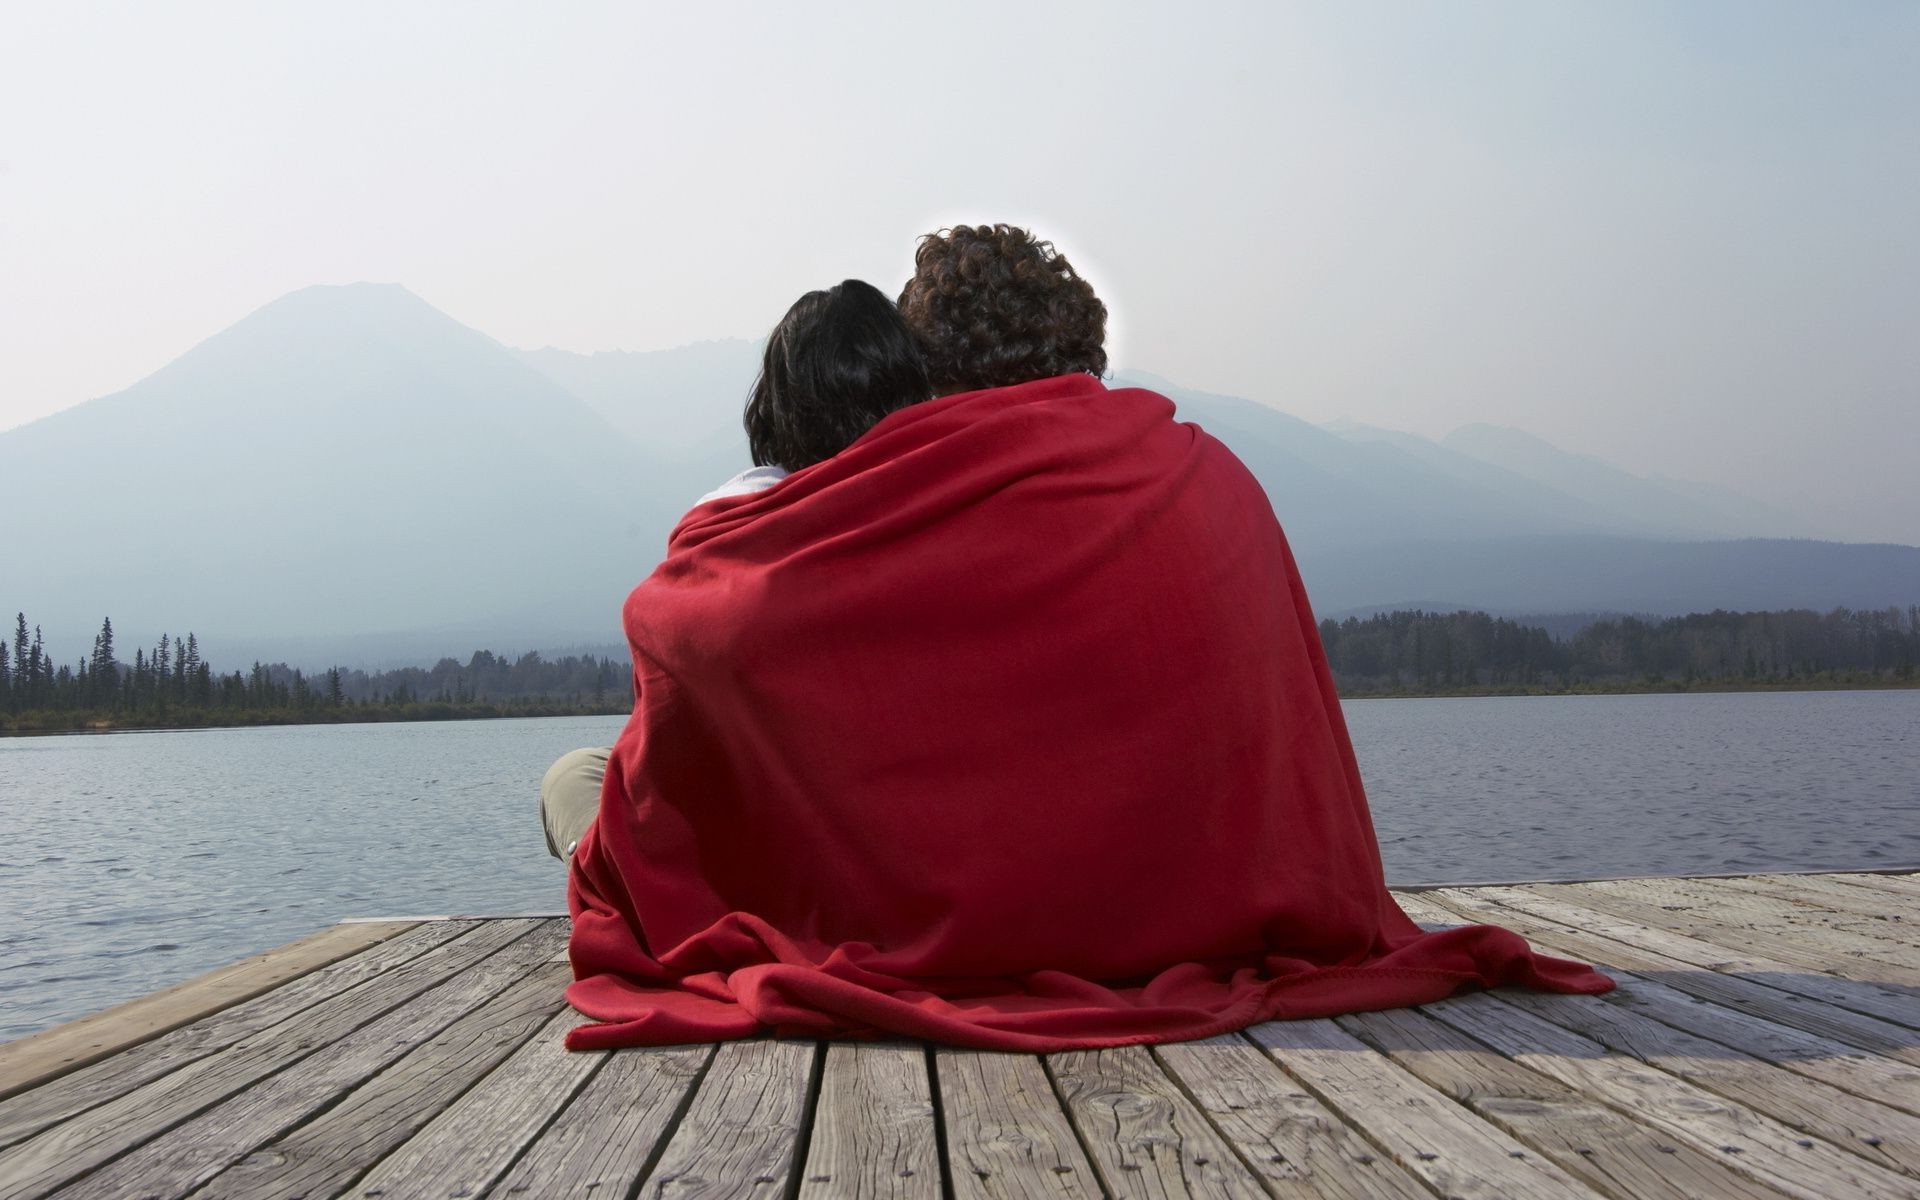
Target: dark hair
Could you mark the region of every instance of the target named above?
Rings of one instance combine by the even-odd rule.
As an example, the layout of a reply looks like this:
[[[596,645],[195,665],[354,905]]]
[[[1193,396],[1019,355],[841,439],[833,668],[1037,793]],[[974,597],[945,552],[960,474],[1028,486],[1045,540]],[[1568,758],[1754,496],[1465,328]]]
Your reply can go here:
[[[988,226],[959,226],[923,236],[916,251],[916,271],[900,297],[900,311],[920,341],[936,393],[1009,385],[1069,373],[1105,374],[1107,361],[1104,345],[1107,309],[1064,256],[1023,229],[1004,224]]]
[[[887,413],[932,396],[922,353],[893,303],[871,285],[851,278],[827,291],[811,291],[796,301],[769,336],[760,373],[753,386],[743,417],[755,465],[780,465],[791,471],[828,459],[847,447]]]

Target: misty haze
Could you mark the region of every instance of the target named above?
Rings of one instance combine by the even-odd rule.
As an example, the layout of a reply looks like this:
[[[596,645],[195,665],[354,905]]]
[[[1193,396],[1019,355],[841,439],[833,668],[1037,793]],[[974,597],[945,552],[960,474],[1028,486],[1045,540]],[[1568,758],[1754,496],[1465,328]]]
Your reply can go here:
[[[148,644],[165,631],[197,630],[210,657],[286,659],[308,667],[434,658],[483,646],[513,650],[615,645],[619,604],[662,554],[669,529],[701,493],[749,463],[739,413],[760,361],[758,342],[726,340],[649,353],[515,351],[443,314],[397,284],[357,284],[293,292],[200,344],[136,386],[0,434],[0,508],[37,515],[12,533],[11,554],[36,569],[9,582],[9,601],[49,627],[50,651],[62,662],[82,653],[101,612],[119,616],[122,641]],[[1320,427],[1254,399],[1200,393],[1146,372],[1121,369],[1114,382],[1145,384],[1175,399],[1178,414],[1224,439],[1260,478],[1299,556],[1320,615],[1400,607],[1524,614],[1899,607],[1920,594],[1920,549],[1824,540],[1811,521],[1728,489],[1632,473],[1509,427],[1466,425],[1439,440],[1343,422]],[[77,461],[105,486],[65,488]]]
[[[7,5],[0,74],[0,1197],[602,1196],[1497,1197],[1633,1200],[1920,1197],[1920,4],[1775,0],[1107,3],[398,5],[367,0],[112,4]]]

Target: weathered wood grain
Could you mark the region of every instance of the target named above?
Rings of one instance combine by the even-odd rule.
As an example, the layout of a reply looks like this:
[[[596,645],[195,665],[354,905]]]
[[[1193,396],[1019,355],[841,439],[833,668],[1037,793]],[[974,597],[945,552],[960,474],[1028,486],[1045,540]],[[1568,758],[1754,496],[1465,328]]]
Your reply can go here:
[[[1443,1196],[1459,1200],[1499,1200],[1522,1196],[1550,1200],[1601,1195],[1541,1154],[1477,1116],[1327,1019],[1264,1023],[1247,1031],[1252,1040],[1381,1148]]]
[[[783,1196],[803,1147],[802,1138],[817,1057],[815,1043],[769,1038],[723,1043],[660,1160],[639,1194],[646,1197],[698,1197],[728,1200],[732,1197]]]
[[[1781,1194],[1738,1173],[1718,1157],[1677,1141],[1550,1077],[1522,1067],[1469,1036],[1414,1009],[1354,1014],[1336,1022],[1423,1080],[1558,1164],[1576,1178],[1605,1194],[1651,1200],[1741,1200]]]
[[[1726,1005],[1708,1001],[1651,980],[1628,976],[1605,999],[1636,1013],[1739,1051],[1792,1072],[1920,1117],[1920,1070],[1845,1043],[1768,1020]]]
[[[571,1011],[553,1017],[514,1053],[359,1180],[355,1187],[361,1194],[461,1196],[481,1194],[532,1143],[608,1056],[607,1052],[569,1053],[562,1044],[565,1030],[579,1021]],[[549,963],[529,978],[541,981],[556,1008],[570,973]]]
[[[314,1007],[305,1014],[253,1034],[216,1053],[194,1061],[44,1131],[0,1153],[0,1199],[41,1195],[148,1141],[185,1120],[327,1046],[447,980],[453,979],[528,932],[534,922],[484,922],[468,933]]]
[[[1262,1189],[1256,1177],[1142,1045],[1055,1054],[1045,1060],[1066,1109],[1109,1195],[1132,1197],[1232,1197],[1258,1194]]]
[[[1712,1154],[1720,1154],[1737,1170],[1802,1200],[1858,1200],[1913,1195],[1917,1182],[1626,1054],[1621,1054],[1487,992],[1425,1005],[1423,1011],[1488,1045],[1518,1063],[1632,1114],[1634,1118]]]
[[[956,1200],[1086,1200],[1102,1195],[1096,1174],[1086,1157],[1038,1056],[941,1048],[933,1054],[946,1140],[950,1184]]]
[[[1405,1170],[1376,1148],[1244,1037],[1236,1034],[1155,1047],[1155,1056],[1261,1180],[1269,1193],[1283,1200],[1428,1200],[1432,1193]]]
[[[1637,944],[1715,971],[1743,976],[1782,990],[1912,1028],[1920,1028],[1920,1007],[1912,990],[1874,981],[1837,978],[1809,964],[1826,960],[1824,956],[1806,954],[1799,945],[1785,939],[1773,939],[1771,952],[1756,950],[1746,938],[1700,926],[1701,935],[1683,933],[1617,909],[1584,902],[1566,891],[1537,892],[1532,889],[1492,888],[1481,894],[1443,890],[1436,894],[1443,902],[1473,907],[1490,899],[1504,906],[1558,919],[1557,913],[1593,932]]]
[[[1897,914],[1860,915],[1831,906],[1775,894],[1749,885],[1753,880],[1710,880],[1664,879],[1645,883],[1634,894],[1657,901],[1664,908],[1686,911],[1703,920],[1718,923],[1735,914],[1751,927],[1791,937],[1809,936],[1846,954],[1902,964],[1920,970],[1920,948],[1912,944],[1909,931],[1901,929]]]
[[[917,1043],[853,1042],[828,1045],[799,1194],[813,1200],[846,1197],[938,1198],[941,1194],[941,1170],[935,1114],[926,1049]]]
[[[630,1196],[648,1172],[715,1053],[712,1045],[624,1049],[607,1054],[601,1066],[489,1194],[496,1197],[592,1197],[600,1199]]]
[[[1904,988],[1920,986],[1920,970],[1885,958],[1874,940],[1837,930],[1789,929],[1751,917],[1750,910],[1729,906],[1722,911],[1703,913],[1698,899],[1663,888],[1655,881],[1633,881],[1630,886],[1608,882],[1564,886],[1564,890],[1580,903],[1729,947],[1738,948],[1861,982],[1892,984]]]
[[[491,1009],[486,1003],[540,967],[556,934],[563,937],[565,921],[548,921],[547,927],[515,942],[328,1046],[324,1052],[307,1056],[210,1109],[194,1115],[62,1191],[62,1197],[122,1197],[135,1194],[153,1200],[184,1195],[255,1150],[340,1100],[363,1082],[475,1010],[483,1009],[482,1024],[515,1045],[553,1008],[560,980],[551,977],[517,991],[513,1003]]]
[[[330,926],[298,940],[185,981],[165,989],[0,1046],[0,1097],[8,1096],[189,1023],[218,1010],[251,999],[300,976],[361,952],[412,927],[409,921]]]
[[[0,1148],[10,1146],[59,1121],[124,1094],[146,1082],[238,1042],[245,1037],[302,1014],[321,1001],[337,995],[474,929],[474,921],[421,924],[359,953],[295,979],[253,999],[229,1007],[88,1066],[81,1067],[0,1102]]]
[[[1723,886],[1743,890],[1821,910],[1838,911],[1883,922],[1888,928],[1882,931],[1911,945],[1920,934],[1920,926],[1911,917],[1912,906],[1887,895],[1816,876],[1767,875],[1715,881]]]
[[[1851,873],[1832,873],[1824,877],[1847,885],[1871,889],[1911,900],[1920,897],[1920,875],[1909,874]]]
[[[1472,905],[1449,901],[1459,911],[1455,919],[1495,922],[1519,932],[1543,950],[1629,970],[1642,978],[1708,1002],[1832,1040],[1911,1067],[1920,1067],[1920,1032],[1812,998],[1742,974],[1726,974],[1624,942],[1552,922],[1533,912],[1504,907],[1477,897]],[[1846,988],[1848,984],[1824,975],[1805,976],[1821,987]],[[1777,972],[1799,979],[1799,973],[1779,964]],[[1542,912],[1558,908],[1557,901],[1541,901]],[[1436,912],[1453,911],[1428,902]]]
[[[1798,1076],[1730,1044],[1743,1039],[1737,1029],[1718,1041],[1700,1037],[1617,1003],[1594,997],[1551,997],[1557,1003],[1543,1003],[1541,994],[1515,991],[1502,996],[1506,1002],[1702,1087],[1894,1170],[1920,1168],[1920,1119],[1810,1077]],[[1621,989],[1639,990],[1639,981],[1628,979]]]
[[[539,968],[407,1053],[402,1059],[371,1077],[317,1116],[257,1148],[205,1183],[195,1200],[264,1200],[337,1194],[425,1126],[521,1046],[537,1024],[562,1007],[568,972],[551,966]]]

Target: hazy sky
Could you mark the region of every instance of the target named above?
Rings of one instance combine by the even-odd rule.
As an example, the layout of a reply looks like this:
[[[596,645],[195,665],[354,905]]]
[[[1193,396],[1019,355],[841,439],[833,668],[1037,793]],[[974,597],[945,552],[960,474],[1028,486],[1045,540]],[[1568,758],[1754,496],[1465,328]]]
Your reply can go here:
[[[1073,256],[1116,312],[1115,361],[1322,420],[1340,417],[1438,435],[1470,420],[1512,424],[1636,469],[1727,483],[1809,514],[1837,536],[1920,543],[1920,3],[1867,3],[1133,4],[788,5],[383,3],[94,5],[5,2],[0,21],[0,429],[123,387],[279,294],[314,282],[399,281],[459,319],[513,345],[645,349],[764,331],[800,291],[855,275],[897,290],[918,233],[957,220],[1029,221]]]

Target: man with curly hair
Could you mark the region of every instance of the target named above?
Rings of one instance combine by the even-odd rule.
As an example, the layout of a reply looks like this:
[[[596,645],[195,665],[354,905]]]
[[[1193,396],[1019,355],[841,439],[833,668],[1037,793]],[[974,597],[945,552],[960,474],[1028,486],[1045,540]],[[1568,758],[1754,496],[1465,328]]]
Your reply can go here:
[[[1108,310],[1064,255],[1026,230],[1003,224],[958,226],[925,236],[917,249],[915,273],[900,297],[899,310],[921,341],[935,392],[942,395],[1005,386],[1079,372],[1100,377],[1106,372],[1105,327]]]

